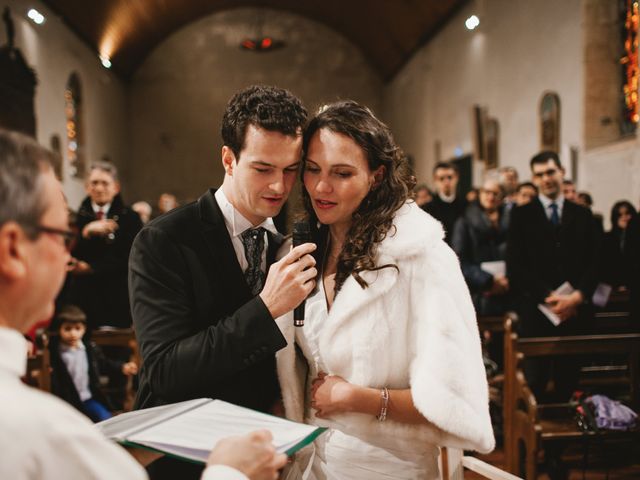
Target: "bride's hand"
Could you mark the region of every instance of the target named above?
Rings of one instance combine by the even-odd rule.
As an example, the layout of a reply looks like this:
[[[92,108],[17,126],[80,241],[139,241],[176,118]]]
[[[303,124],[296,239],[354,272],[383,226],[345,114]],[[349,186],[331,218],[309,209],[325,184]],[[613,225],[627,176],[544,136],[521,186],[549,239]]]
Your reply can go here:
[[[350,402],[354,386],[339,376],[326,375],[322,371],[312,383],[312,400],[311,404],[312,408],[316,409],[316,417],[325,418],[337,413],[345,412],[350,410]]]

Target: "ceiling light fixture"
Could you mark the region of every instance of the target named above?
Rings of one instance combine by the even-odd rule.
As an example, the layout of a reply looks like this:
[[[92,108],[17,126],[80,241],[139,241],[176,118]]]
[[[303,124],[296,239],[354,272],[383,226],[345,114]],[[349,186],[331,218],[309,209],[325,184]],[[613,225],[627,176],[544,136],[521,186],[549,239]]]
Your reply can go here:
[[[99,57],[102,64],[104,68],[110,69],[112,65],[111,61],[110,61],[109,57],[101,55]]]
[[[479,18],[475,15],[472,15],[466,19],[465,23],[465,27],[469,30],[473,30],[479,26],[480,22]]]
[[[260,52],[264,52],[271,51],[275,50],[284,46],[284,42],[280,41],[274,40],[270,37],[264,37],[256,39],[249,39],[249,38],[242,40],[240,45],[242,49],[251,51]]]
[[[269,52],[284,47],[285,45],[284,41],[276,40],[268,35],[264,35],[263,32],[264,28],[266,11],[261,8],[256,16],[256,22],[254,27],[255,35],[245,37],[240,43],[240,48],[244,50],[259,52]]]
[[[39,25],[43,24],[46,20],[46,18],[40,12],[33,8],[27,12],[27,17],[32,20],[35,24]]]

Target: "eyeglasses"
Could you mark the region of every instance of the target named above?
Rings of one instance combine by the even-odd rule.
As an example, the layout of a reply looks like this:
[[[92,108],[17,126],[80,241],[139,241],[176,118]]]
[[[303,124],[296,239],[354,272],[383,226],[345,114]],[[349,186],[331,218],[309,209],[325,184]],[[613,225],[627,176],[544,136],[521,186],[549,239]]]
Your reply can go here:
[[[32,228],[38,232],[47,234],[58,235],[63,237],[65,248],[68,250],[70,250],[76,238],[76,236],[73,231],[69,230],[63,230],[45,226],[41,225],[37,225]]]

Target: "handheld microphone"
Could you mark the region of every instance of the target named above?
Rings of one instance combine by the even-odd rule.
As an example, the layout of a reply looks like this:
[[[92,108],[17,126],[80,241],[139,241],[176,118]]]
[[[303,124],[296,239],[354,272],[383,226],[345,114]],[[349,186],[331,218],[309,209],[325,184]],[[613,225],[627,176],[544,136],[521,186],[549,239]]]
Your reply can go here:
[[[301,220],[295,222],[293,226],[292,241],[293,239],[293,247],[296,247],[305,243],[310,243],[311,241],[310,226],[307,220]],[[304,326],[305,306],[306,300],[303,300],[301,304],[294,309],[294,327],[300,327]]]

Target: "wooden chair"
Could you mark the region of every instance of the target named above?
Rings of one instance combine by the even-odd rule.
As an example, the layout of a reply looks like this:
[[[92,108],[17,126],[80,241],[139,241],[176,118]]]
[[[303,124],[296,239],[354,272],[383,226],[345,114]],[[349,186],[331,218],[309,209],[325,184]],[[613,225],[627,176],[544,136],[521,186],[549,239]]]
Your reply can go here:
[[[465,469],[481,475],[482,477],[494,480],[522,480],[518,477],[472,456],[465,456],[462,450],[454,448],[442,447],[440,459],[441,480],[463,480]]]
[[[537,464],[542,452],[544,443],[576,441],[595,436],[595,432],[585,432],[579,429],[575,421],[573,409],[567,404],[556,404],[540,405],[529,388],[519,365],[524,357],[563,357],[571,355],[622,355],[626,357],[628,367],[623,373],[615,371],[612,383],[623,383],[628,393],[628,404],[637,411],[640,401],[640,334],[619,334],[529,338],[519,339],[513,329],[513,323],[515,319],[512,317],[505,320],[505,369],[504,392],[505,467],[508,471],[518,474],[524,461],[524,478],[528,479],[537,479]],[[604,440],[638,435],[636,430],[631,432],[601,431],[598,435]]]
[[[37,351],[31,356],[27,358],[27,364],[26,373],[24,379],[25,383],[47,392],[51,392],[51,368],[50,355],[48,347],[48,337],[46,333],[39,334],[36,344]]]
[[[91,340],[97,345],[101,347],[123,347],[131,349],[130,361],[135,362],[139,368],[142,364],[142,358],[139,351],[134,329],[132,328],[120,328],[105,327],[94,330],[91,334]],[[136,392],[134,386],[133,376],[127,379],[124,404],[124,411],[128,411],[132,410]]]

